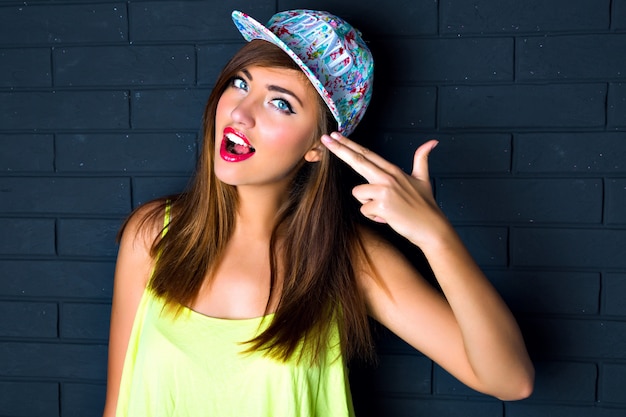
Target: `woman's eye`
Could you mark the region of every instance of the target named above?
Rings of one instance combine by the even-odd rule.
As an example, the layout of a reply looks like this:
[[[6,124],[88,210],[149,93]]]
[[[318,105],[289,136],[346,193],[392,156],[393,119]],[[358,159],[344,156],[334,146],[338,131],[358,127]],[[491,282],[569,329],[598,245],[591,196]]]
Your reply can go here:
[[[270,102],[277,108],[277,109],[285,113],[292,114],[296,113],[294,112],[290,103],[283,99],[275,99]]]
[[[236,88],[240,89],[247,90],[248,87],[247,82],[240,78],[234,78],[232,82],[232,85]]]

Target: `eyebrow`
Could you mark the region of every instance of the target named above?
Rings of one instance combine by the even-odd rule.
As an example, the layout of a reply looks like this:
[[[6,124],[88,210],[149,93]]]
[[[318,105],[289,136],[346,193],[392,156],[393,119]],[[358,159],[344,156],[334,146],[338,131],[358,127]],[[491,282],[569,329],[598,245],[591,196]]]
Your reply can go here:
[[[289,95],[293,97],[300,105],[300,106],[304,107],[303,103],[299,97],[293,92],[291,90],[275,85],[267,85],[266,88],[270,91],[274,91]],[[247,69],[242,69],[241,72],[251,81],[253,81],[253,77]]]

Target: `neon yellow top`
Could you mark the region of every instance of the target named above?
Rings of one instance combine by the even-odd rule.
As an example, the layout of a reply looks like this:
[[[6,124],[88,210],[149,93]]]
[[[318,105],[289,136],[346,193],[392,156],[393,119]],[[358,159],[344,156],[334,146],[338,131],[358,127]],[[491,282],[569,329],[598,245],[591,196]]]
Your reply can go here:
[[[261,352],[241,353],[247,347],[239,342],[249,340],[267,326],[272,317],[237,320],[218,319],[203,315],[187,308],[177,317],[163,309],[164,303],[147,289],[141,300],[133,327],[124,365],[116,416],[145,417],[199,417],[204,416],[235,417],[354,417],[346,368],[336,339],[318,366],[312,366],[308,360],[281,362],[264,356]]]

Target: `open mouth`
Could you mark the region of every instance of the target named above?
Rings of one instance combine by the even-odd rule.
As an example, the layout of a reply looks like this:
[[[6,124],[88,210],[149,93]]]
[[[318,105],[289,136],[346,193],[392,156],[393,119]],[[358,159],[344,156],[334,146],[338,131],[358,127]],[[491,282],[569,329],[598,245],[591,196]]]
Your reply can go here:
[[[255,149],[248,143],[234,133],[228,133],[225,135],[226,147],[227,152],[238,155],[244,155],[255,152]]]
[[[255,153],[255,149],[249,142],[244,135],[234,130],[233,128],[227,127],[224,132],[220,149],[220,155],[223,160],[230,162],[238,162],[249,158]]]

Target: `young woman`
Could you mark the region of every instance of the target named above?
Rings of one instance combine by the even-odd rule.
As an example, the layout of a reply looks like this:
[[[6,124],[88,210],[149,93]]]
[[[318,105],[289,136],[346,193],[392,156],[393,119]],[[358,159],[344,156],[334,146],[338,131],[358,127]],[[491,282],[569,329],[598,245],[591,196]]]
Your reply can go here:
[[[532,391],[533,369],[515,319],[473,260],[432,197],[426,158],[438,142],[430,140],[416,150],[412,175],[346,138],[361,119],[370,99],[373,65],[370,54],[357,31],[342,20],[325,12],[295,10],[276,14],[265,27],[239,11],[232,16],[247,43],[224,68],[209,99],[204,116],[204,144],[192,186],[180,195],[152,202],[136,210],[124,225],[116,270],[110,336],[108,384],[104,416],[300,416],[353,416],[345,362],[353,356],[371,357],[372,347],[368,325],[368,314],[472,388],[505,400],[523,399]],[[423,251],[444,295],[433,288],[395,248],[360,224],[350,209],[352,199],[341,188],[341,164],[347,164],[367,181],[351,191],[366,219],[386,224]]]

